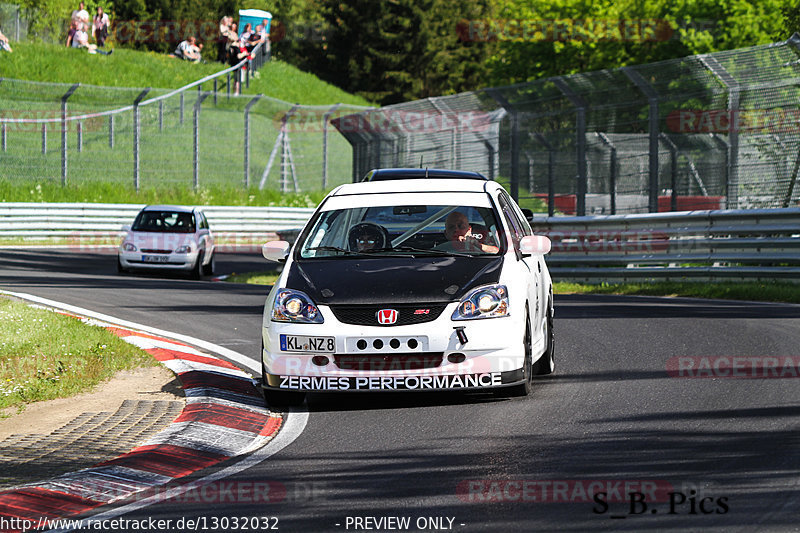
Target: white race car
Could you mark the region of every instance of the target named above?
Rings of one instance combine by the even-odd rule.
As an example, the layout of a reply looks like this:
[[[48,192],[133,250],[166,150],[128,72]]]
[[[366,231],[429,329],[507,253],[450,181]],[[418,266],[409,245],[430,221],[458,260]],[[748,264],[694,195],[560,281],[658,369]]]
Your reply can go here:
[[[152,205],[144,208],[137,215],[132,225],[123,228],[127,233],[120,244],[118,251],[117,268],[119,272],[137,269],[183,271],[195,278],[214,273],[214,238],[205,215],[199,208],[164,205]]]
[[[262,331],[263,388],[268,402],[274,405],[300,404],[309,391],[416,391],[508,388],[511,395],[528,395],[533,375],[549,374],[554,370],[553,300],[551,279],[543,256],[551,250],[548,237],[534,235],[522,211],[501,185],[473,172],[419,169],[383,169],[370,171],[363,182],[339,186],[324,199],[300,233],[293,247],[286,241],[270,241],[263,246],[263,257],[286,264],[266,300]]]

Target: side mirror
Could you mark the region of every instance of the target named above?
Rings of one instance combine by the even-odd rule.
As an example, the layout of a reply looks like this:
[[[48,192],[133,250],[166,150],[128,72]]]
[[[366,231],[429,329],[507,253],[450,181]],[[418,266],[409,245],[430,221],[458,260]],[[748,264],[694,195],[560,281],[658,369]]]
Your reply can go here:
[[[542,254],[546,254],[550,252],[551,248],[551,242],[548,237],[541,235],[530,235],[523,237],[520,241],[520,251],[523,255]]]
[[[288,254],[291,245],[286,241],[269,241],[262,245],[262,254],[264,258],[270,261],[275,261],[277,262],[285,260]]]
[[[533,222],[534,214],[532,210],[528,208],[521,208],[521,210],[523,214],[530,224]]]

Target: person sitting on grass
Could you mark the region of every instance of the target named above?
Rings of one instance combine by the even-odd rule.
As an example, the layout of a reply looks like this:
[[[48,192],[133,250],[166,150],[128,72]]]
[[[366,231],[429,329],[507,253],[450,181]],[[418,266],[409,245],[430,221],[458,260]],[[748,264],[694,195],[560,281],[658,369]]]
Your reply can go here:
[[[78,21],[78,26],[71,40],[71,46],[74,48],[86,48],[90,54],[94,54],[99,53],[103,55],[109,55],[113,53],[113,49],[109,51],[98,50],[97,45],[89,43],[88,36],[86,29],[86,25]]]
[[[0,30],[0,51],[2,51],[13,52],[13,51],[9,44],[9,40]]]
[[[200,49],[201,51],[202,45],[196,45],[196,39],[194,36],[190,36],[187,40],[182,41],[178,46],[173,54],[175,57],[196,63],[198,63],[202,60]]]

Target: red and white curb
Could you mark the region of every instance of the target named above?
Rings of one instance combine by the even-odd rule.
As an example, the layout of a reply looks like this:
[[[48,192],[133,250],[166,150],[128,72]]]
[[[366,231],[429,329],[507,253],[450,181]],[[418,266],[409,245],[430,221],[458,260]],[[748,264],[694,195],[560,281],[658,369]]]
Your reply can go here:
[[[24,485],[0,493],[0,518],[32,521],[37,524],[41,519],[73,517],[106,504],[118,502],[159,487],[231,458],[247,454],[259,449],[275,437],[282,424],[282,418],[266,409],[255,380],[232,364],[197,350],[187,344],[78,314],[70,310],[70,314],[89,324],[104,327],[126,341],[147,351],[176,374],[185,392],[187,404],[180,416],[168,427],[128,453],[90,468],[67,474],[42,482]],[[306,417],[302,417],[301,426],[290,432],[296,437],[305,425]],[[137,507],[145,506],[148,502],[142,501]]]

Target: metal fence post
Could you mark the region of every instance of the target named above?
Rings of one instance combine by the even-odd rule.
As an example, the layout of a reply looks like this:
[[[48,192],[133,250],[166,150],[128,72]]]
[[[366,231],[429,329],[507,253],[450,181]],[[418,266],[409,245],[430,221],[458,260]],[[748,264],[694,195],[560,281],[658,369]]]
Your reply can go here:
[[[588,106],[584,101],[566,82],[563,77],[554,78],[553,82],[556,86],[570,101],[576,107],[576,154],[577,172],[576,195],[576,216],[585,216],[586,212],[586,195],[588,191],[588,170],[586,160],[586,118]]]
[[[226,98],[228,102],[230,99],[230,95],[231,75],[229,71],[226,75]]]
[[[193,122],[193,189],[197,191],[199,184],[199,122],[201,105],[203,101],[210,93],[200,93],[194,105]]]
[[[185,96],[183,90],[180,94],[179,116],[179,121],[180,125],[183,125],[184,121],[184,110]]]
[[[263,94],[259,94],[252,99],[245,107],[244,112],[244,187],[249,188],[249,175],[250,153],[250,128],[249,113],[252,106],[256,104],[258,100],[264,96]]]
[[[7,125],[4,121],[2,124],[2,151],[5,152],[7,151]]]
[[[78,153],[82,153],[83,139],[83,127],[82,129],[83,122],[84,121],[81,120],[77,121],[77,149]]]
[[[215,77],[213,81],[213,101],[215,107],[217,104],[218,81],[218,78]]]
[[[79,83],[75,83],[61,98],[61,176],[62,186],[65,186],[67,182],[67,111],[67,101],[70,97],[80,85]],[[45,153],[45,144],[46,132],[43,136],[43,153]]]
[[[605,133],[599,133],[598,131],[597,135],[605,145],[609,147],[610,151],[609,180],[610,208],[610,212],[612,215],[616,214],[616,184],[617,150],[615,145],[610,140]]]
[[[164,101],[163,100],[159,100],[158,105],[158,117],[159,131],[162,132],[163,130],[164,105]]]
[[[328,170],[328,121],[331,115],[343,104],[337,103],[326,112],[323,117],[323,153],[322,176],[322,188],[323,192],[327,188]]]
[[[548,185],[548,216],[554,216],[555,210],[555,177],[554,173],[555,167],[554,161],[555,151],[553,145],[540,133],[536,132],[532,134],[532,137],[548,150],[548,177],[547,181]]]
[[[726,209],[734,209],[738,208],[738,160],[739,146],[738,117],[741,86],[737,80],[719,63],[715,57],[707,55],[699,55],[699,60],[725,87],[728,91],[728,133],[729,146],[727,182],[726,187]]]
[[[109,130],[109,148],[114,148],[114,134],[115,136],[114,128],[115,116],[116,115],[112,114],[108,116]]]
[[[43,123],[42,126],[42,153],[44,156],[47,152],[47,134],[46,123]]]
[[[139,109],[139,104],[150,90],[150,88],[146,88],[137,96],[133,103],[133,159],[134,188],[138,193],[139,189],[140,165],[139,166],[140,146],[140,132]]]
[[[244,67],[246,71],[246,88],[249,89],[250,87],[250,81],[252,66],[252,61],[248,59],[246,64]]]
[[[672,189],[670,204],[670,211],[677,211],[678,184],[677,181],[677,147],[667,135],[661,132],[660,138],[663,139],[670,152],[671,170],[671,191]]]
[[[650,212],[658,212],[659,180],[659,98],[658,94],[655,90],[637,71],[630,67],[623,67],[621,70],[642,92],[648,98],[649,110],[648,114],[649,120],[649,169],[648,204]]]
[[[519,123],[518,112],[502,93],[496,89],[492,88],[486,90],[488,94],[504,108],[510,117],[511,125],[511,138],[510,142],[511,152],[511,159],[510,194],[514,200],[519,200],[519,159],[520,153],[519,130]]]

